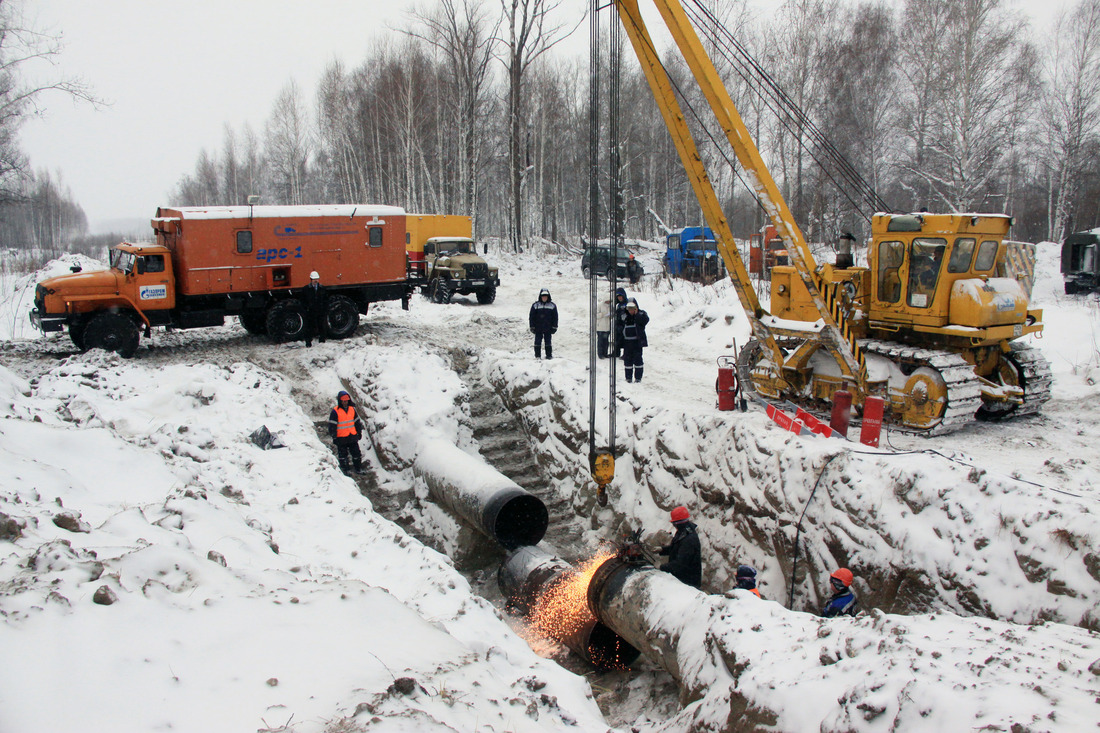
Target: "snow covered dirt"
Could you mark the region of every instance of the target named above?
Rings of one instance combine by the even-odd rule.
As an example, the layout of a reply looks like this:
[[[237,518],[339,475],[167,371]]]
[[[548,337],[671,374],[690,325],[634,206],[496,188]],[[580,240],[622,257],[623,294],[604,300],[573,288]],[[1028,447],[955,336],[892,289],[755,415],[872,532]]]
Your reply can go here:
[[[97,352],[78,354],[65,335],[36,336],[24,321],[38,273],[0,282],[0,574],[0,731],[262,731],[770,730],[1096,730],[1100,716],[1100,525],[1095,518],[1100,430],[1100,311],[1094,298],[1062,296],[1055,245],[1041,246],[1036,298],[1047,329],[1038,345],[1054,366],[1054,396],[1040,415],[928,439],[892,433],[880,450],[783,434],[760,413],[717,413],[714,360],[745,341],[748,326],[728,282],[706,287],[650,276],[632,290],[651,319],[644,382],[618,385],[619,464],[609,507],[598,511],[588,476],[588,286],[577,258],[491,251],[504,281],[493,305],[460,296],[444,307],[417,297],[408,313],[389,303],[374,307],[353,339],[306,348],[270,344],[236,326],[153,335],[128,362]],[[636,671],[584,678],[560,667],[561,647],[521,636],[523,627],[493,606],[496,550],[434,504],[412,465],[418,453],[444,443],[477,457],[468,380],[489,383],[517,418],[550,483],[544,490],[575,510],[576,546],[560,549],[577,558],[639,526],[653,547],[667,538],[669,508],[689,505],[704,538],[705,594],[653,599],[653,623],[679,635],[679,684],[650,660]],[[317,427],[341,387],[358,397],[369,425],[366,480],[344,478]],[[838,562],[852,567],[867,614],[855,620],[817,619],[827,574]],[[562,313],[553,361],[534,360],[525,318],[541,286],[549,288]],[[758,567],[765,602],[732,590],[732,570],[742,562]],[[247,436],[264,424],[288,447],[263,452]],[[606,386],[601,386],[599,427],[606,432]],[[641,256],[647,273],[660,272],[654,255]]]

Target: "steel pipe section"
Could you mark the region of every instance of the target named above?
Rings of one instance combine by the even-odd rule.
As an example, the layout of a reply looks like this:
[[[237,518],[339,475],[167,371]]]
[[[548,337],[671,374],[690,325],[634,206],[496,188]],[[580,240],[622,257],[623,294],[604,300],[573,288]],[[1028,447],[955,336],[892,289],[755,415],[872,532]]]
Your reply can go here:
[[[668,672],[679,681],[685,681],[678,649],[689,629],[703,628],[691,622],[705,606],[706,594],[686,585],[670,574],[658,570],[647,564],[643,565],[615,556],[600,565],[588,586],[587,598],[589,609],[600,622]],[[703,638],[693,639],[688,644],[696,648],[703,643]]]
[[[548,526],[548,512],[543,502],[478,458],[463,451],[449,442],[440,440],[421,446],[413,465],[414,472],[424,480],[434,500],[509,550],[526,545],[536,545],[543,537]]]
[[[530,619],[538,610],[539,601],[554,584],[567,582],[577,573],[569,563],[537,547],[529,546],[512,551],[498,569],[498,586],[507,600],[508,608]],[[578,598],[581,607],[572,609],[574,617],[563,623],[538,624],[538,628],[596,667],[615,669],[624,668],[636,660],[641,652],[601,622],[584,607],[584,598]]]

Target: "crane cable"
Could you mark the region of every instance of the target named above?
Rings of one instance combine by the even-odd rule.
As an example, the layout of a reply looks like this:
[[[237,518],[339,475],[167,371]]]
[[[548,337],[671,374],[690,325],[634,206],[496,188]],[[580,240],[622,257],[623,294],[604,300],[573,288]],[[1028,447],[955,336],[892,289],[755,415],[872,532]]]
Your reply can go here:
[[[612,353],[609,393],[608,428],[608,449],[597,450],[596,411],[598,401],[597,382],[597,364],[598,298],[599,280],[596,273],[600,223],[599,166],[600,149],[599,42],[599,0],[590,0],[590,45],[589,144],[590,150],[589,185],[589,240],[587,244],[590,277],[589,282],[589,428],[588,432],[590,472],[596,484],[596,499],[601,506],[607,503],[606,487],[614,476],[615,428],[615,361]],[[614,278],[617,262],[614,258],[611,265],[611,287],[614,287]],[[615,94],[619,90],[616,83]]]

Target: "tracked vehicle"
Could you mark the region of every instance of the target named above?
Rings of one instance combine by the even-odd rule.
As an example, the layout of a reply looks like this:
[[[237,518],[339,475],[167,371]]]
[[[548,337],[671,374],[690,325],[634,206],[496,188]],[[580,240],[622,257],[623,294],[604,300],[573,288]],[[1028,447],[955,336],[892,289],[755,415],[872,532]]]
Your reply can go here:
[[[776,232],[787,247],[789,265],[772,268],[772,312],[766,311],[755,293],[681,106],[635,0],[614,0],[616,8],[680,156],[750,324],[753,337],[737,357],[742,381],[763,397],[823,408],[841,388],[851,392],[857,410],[870,395],[884,397],[887,421],[915,431],[948,432],[980,416],[1003,417],[1034,412],[1049,398],[1050,367],[1039,351],[1016,340],[1042,331],[1042,311],[1029,308],[1030,278],[1034,265],[1034,248],[1006,244],[1011,218],[997,214],[874,214],[867,267],[854,267],[851,251],[841,251],[835,264],[818,264],[679,0],[653,0]],[[710,43],[737,45],[720,24],[707,29]]]

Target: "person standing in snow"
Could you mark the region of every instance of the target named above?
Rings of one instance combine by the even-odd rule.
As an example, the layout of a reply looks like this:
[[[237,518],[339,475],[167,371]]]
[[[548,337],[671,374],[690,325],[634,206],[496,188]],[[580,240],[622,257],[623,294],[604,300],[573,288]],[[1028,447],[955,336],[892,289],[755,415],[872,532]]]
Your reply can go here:
[[[750,566],[744,565],[740,565],[736,572],[736,588],[748,590],[756,595],[758,598],[761,597],[756,581],[757,571]]]
[[[855,617],[860,611],[858,600],[851,589],[854,577],[852,572],[846,568],[839,568],[830,575],[830,584],[833,591],[833,595],[823,609],[821,615],[826,618],[846,615]]]
[[[331,410],[328,422],[329,433],[337,450],[338,460],[342,472],[346,475],[350,475],[352,471],[356,473],[362,473],[362,455],[358,443],[362,433],[362,423],[347,391],[339,391],[337,405]],[[351,462],[349,467],[349,453]]]
[[[615,303],[609,298],[605,298],[601,303],[600,307],[597,314],[597,347],[598,357],[602,360],[610,357],[610,334],[612,326],[615,321]]]
[[[627,293],[624,288],[617,288],[614,299],[612,316],[614,321],[615,335],[614,348],[616,358],[621,358],[622,354],[622,341],[621,324],[626,310],[626,306],[629,299]]]
[[[310,275],[310,282],[304,290],[302,297],[305,308],[305,320],[304,327],[306,346],[311,348],[314,337],[318,337],[320,342],[325,343],[325,338],[327,295],[326,289],[320,283],[320,274],[314,270]]]
[[[552,334],[556,332],[558,325],[558,314],[556,306],[552,301],[549,289],[544,288],[540,291],[539,298],[531,307],[529,317],[530,330],[535,335],[534,344],[535,358],[541,358],[543,341],[545,343],[546,359],[552,359]]]
[[[701,545],[696,525],[691,522],[688,510],[683,506],[678,506],[671,511],[670,518],[676,530],[670,544],[660,549],[659,554],[668,556],[670,560],[659,567],[661,571],[669,572],[682,582],[698,589],[701,585]]]
[[[641,382],[643,374],[643,348],[648,345],[645,328],[649,321],[647,313],[639,308],[636,300],[632,297],[627,303],[625,310],[620,323],[622,355],[626,378],[626,382]]]
[[[634,254],[630,254],[626,267],[629,280],[632,285],[637,284],[641,277],[642,273],[641,265],[637,261]]]

